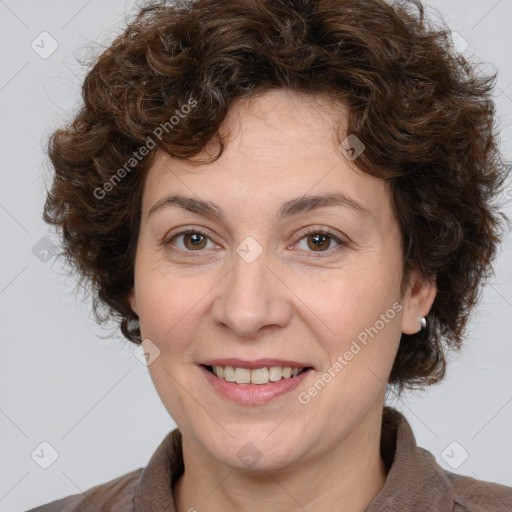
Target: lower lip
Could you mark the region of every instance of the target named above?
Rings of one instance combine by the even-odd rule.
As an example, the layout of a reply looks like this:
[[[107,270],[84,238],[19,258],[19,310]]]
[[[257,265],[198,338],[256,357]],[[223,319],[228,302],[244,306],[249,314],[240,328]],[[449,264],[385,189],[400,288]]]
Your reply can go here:
[[[200,365],[200,369],[209,383],[213,386],[216,391],[235,402],[244,405],[256,405],[268,402],[296,388],[308,377],[312,370],[310,369],[292,378],[282,379],[274,382],[270,381],[266,384],[238,384],[233,382],[229,382],[219,378],[209,371],[204,366]]]

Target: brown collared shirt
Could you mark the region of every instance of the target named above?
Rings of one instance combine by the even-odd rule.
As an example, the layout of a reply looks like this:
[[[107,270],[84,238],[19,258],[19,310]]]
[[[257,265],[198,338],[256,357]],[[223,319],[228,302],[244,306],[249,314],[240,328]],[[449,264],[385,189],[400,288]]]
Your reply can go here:
[[[512,512],[512,487],[505,486],[458,475],[443,469],[430,452],[418,446],[410,426],[405,417],[394,408],[384,407],[381,442],[381,453],[388,470],[386,483],[365,512]],[[108,482],[93,487],[82,494],[73,495],[30,510],[31,512],[176,512],[172,491],[173,484],[182,476],[184,469],[180,429],[174,429],[165,438],[153,454],[145,468],[140,468]]]

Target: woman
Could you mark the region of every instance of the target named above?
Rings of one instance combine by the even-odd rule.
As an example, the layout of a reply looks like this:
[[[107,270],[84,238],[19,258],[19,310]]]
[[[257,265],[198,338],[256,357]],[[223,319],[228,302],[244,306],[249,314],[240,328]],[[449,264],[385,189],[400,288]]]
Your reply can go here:
[[[507,172],[499,153],[491,95],[495,77],[476,76],[472,67],[448,45],[447,31],[427,25],[420,2],[390,5],[382,0],[201,0],[181,4],[149,3],[96,62],[83,83],[84,105],[72,124],[52,135],[48,152],[57,173],[45,205],[44,220],[63,229],[64,256],[96,289],[95,311],[101,304],[118,316],[123,336],[142,348],[155,389],[178,427],[165,438],[146,466],[86,491],[32,510],[187,511],[451,511],[512,510],[512,488],[444,471],[428,451],[418,447],[406,418],[383,403],[388,385],[397,391],[438,383],[445,374],[445,348],[460,348],[468,318],[490,273],[506,217],[493,206]]]

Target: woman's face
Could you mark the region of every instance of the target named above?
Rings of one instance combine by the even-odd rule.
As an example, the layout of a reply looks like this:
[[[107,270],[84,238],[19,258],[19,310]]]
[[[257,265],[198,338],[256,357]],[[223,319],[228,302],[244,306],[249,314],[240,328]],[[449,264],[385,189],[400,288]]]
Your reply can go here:
[[[324,99],[276,90],[248,102],[236,102],[227,123],[233,130],[225,152],[217,162],[198,166],[160,154],[146,179],[135,269],[135,285],[129,300],[138,315],[152,379],[161,400],[185,436],[201,448],[203,454],[234,468],[276,469],[326,453],[353,438],[368,417],[379,418],[387,382],[402,332],[412,334],[420,329],[418,318],[428,313],[436,291],[414,274],[405,296],[401,300],[402,252],[399,229],[392,210],[390,194],[383,181],[357,170],[349,155],[338,147],[335,131],[337,119],[344,126],[344,112]],[[240,368],[224,370],[227,380],[271,379],[269,384],[227,382],[204,368],[207,363]],[[288,381],[276,367],[311,368]],[[189,202],[169,202],[151,208],[169,195],[187,197]],[[319,206],[310,196],[339,198]],[[205,202],[222,216],[194,206],[196,202]]]

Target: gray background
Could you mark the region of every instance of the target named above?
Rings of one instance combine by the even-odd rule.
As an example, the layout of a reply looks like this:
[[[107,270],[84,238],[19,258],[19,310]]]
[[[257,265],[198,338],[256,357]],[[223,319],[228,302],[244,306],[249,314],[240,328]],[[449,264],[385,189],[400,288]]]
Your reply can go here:
[[[93,323],[88,299],[74,293],[74,282],[65,278],[61,263],[50,257],[45,263],[40,245],[42,239],[57,240],[40,218],[45,195],[45,157],[43,149],[48,135],[70,117],[78,103],[84,70],[75,60],[90,43],[109,43],[122,28],[126,14],[136,6],[131,0],[51,0],[47,2],[0,0],[0,123],[2,132],[0,159],[0,220],[2,247],[0,255],[0,380],[0,511],[21,511],[89,488],[144,465],[162,439],[175,426],[155,392],[146,368],[133,355],[134,346],[123,341],[120,335],[110,340],[100,338],[109,333]],[[472,321],[468,341],[460,354],[454,355],[445,381],[427,392],[408,395],[390,403],[403,411],[412,425],[419,444],[432,452],[442,466],[455,472],[512,486],[512,445],[509,440],[512,421],[512,351],[510,319],[512,315],[512,243],[509,236],[501,251],[494,276]],[[511,160],[512,69],[510,65],[512,0],[430,0],[426,4],[439,9],[457,35],[461,51],[476,52],[479,60],[493,64],[500,72],[495,99],[499,108],[503,147],[506,157]],[[58,453],[58,459],[47,469],[41,468],[30,455],[46,440]],[[48,57],[51,44],[59,47]]]

